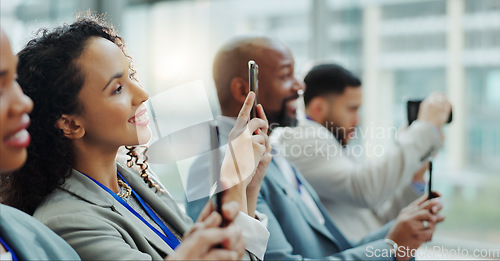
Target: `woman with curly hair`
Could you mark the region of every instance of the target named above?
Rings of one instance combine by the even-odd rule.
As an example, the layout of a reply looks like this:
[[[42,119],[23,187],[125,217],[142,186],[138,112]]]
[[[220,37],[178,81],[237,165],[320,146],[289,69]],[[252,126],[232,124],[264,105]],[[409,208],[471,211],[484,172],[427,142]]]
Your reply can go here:
[[[112,27],[96,17],[89,16],[79,19],[70,25],[64,25],[50,31],[45,29],[39,37],[31,40],[19,54],[18,80],[26,94],[33,99],[35,106],[31,114],[32,121],[29,130],[32,135],[32,143],[28,149],[28,159],[25,165],[11,176],[5,199],[6,203],[32,214],[66,240],[83,259],[119,260],[124,259],[144,260],[173,259],[238,259],[244,254],[245,242],[249,234],[245,229],[263,235],[260,245],[246,245],[247,251],[262,258],[267,242],[268,231],[257,220],[239,212],[249,213],[246,195],[248,184],[255,182],[252,177],[239,184],[233,184],[224,194],[223,217],[229,226],[221,228],[222,216],[213,211],[213,205],[209,203],[194,226],[192,220],[181,211],[169,195],[149,176],[146,163],[139,160],[134,146],[147,143],[151,136],[145,103],[150,97],[135,79],[130,57],[126,53],[123,40]],[[257,107],[261,118],[249,120],[249,114],[255,95],[251,93],[242,109],[237,126],[233,131],[235,135],[249,141],[235,144],[251,145],[253,153],[255,179],[261,179],[270,158],[267,131],[267,121],[261,106]],[[120,146],[128,146],[130,158],[127,166],[122,166],[115,161]],[[220,173],[230,182],[234,167],[232,161],[225,160]],[[136,173],[130,167],[137,163],[141,166],[141,173]]]
[[[22,91],[16,80],[17,57],[12,53],[7,36],[0,27],[0,149],[1,153],[0,162],[0,174],[3,179],[4,174],[20,167],[26,161],[27,155],[26,149],[30,141],[30,136],[26,129],[31,121],[28,114],[33,109],[33,102]],[[78,260],[79,258],[75,251],[62,239],[36,219],[14,208],[0,204],[0,260],[54,260],[58,259],[71,260]]]

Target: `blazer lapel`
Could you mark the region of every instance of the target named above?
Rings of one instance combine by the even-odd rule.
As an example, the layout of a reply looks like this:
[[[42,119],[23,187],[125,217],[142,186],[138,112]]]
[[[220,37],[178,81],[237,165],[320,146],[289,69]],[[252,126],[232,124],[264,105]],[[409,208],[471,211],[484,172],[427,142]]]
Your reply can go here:
[[[117,202],[114,207],[114,210],[118,213],[122,215],[122,216],[133,224],[135,229],[140,230],[142,235],[159,251],[163,252],[166,255],[170,255],[174,253],[174,250],[162,239],[152,230],[144,223],[137,217],[121,204]]]
[[[166,195],[160,194],[162,192],[155,192],[153,188],[148,188],[138,174],[130,170],[123,167],[119,164],[117,164],[119,171],[134,190],[142,197],[144,201],[148,203],[159,215],[182,235],[190,228],[192,221],[190,220],[182,219],[185,217],[184,213],[180,210],[174,200]]]
[[[323,216],[325,220],[325,224],[318,226],[322,229],[328,231],[327,235],[333,236],[332,240],[337,243],[338,246],[343,250],[351,248],[352,246],[335,225],[331,220],[329,215],[320,200],[318,196],[310,185],[302,175],[294,168],[293,168],[297,177],[300,181],[304,187],[310,194]]]
[[[296,189],[289,185],[288,181],[286,180],[277,164],[276,165],[274,159],[269,167],[270,168],[273,164],[277,170],[280,174],[280,180],[276,180],[275,184],[282,188],[285,193],[294,201],[300,210],[301,213],[304,217],[311,227],[331,240],[338,246],[340,246],[339,242],[335,238],[326,227],[319,222],[302,200]],[[306,184],[304,179],[300,176],[292,165],[292,169],[294,170],[295,174],[302,184]],[[314,197],[311,193],[310,187],[306,186],[305,187],[314,199]],[[326,222],[329,217],[322,213]]]

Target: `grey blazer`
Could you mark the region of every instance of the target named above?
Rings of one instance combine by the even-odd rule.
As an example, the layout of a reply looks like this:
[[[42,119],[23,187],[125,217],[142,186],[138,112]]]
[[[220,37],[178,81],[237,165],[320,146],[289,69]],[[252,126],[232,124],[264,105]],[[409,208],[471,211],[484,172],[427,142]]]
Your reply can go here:
[[[0,204],[0,236],[13,251],[19,260],[80,260],[79,256],[67,243],[48,228],[32,217],[14,208]]]
[[[54,231],[71,245],[83,260],[160,260],[173,253],[173,249],[141,221],[118,202],[113,197],[84,175],[74,169],[66,182],[45,199],[35,212],[34,216]],[[169,195],[156,192],[154,188],[149,188],[138,175],[123,167],[118,164],[118,170],[134,190],[160,215],[175,229],[183,235],[192,224],[192,220],[181,211]]]

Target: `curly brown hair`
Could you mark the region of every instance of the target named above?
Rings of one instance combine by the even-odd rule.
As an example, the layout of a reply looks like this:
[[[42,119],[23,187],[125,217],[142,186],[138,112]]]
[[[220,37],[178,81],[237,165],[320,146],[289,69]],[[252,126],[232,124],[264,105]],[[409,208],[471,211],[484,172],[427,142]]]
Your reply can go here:
[[[89,39],[93,37],[102,37],[116,44],[122,51],[127,58],[132,59],[127,55],[124,41],[115,29],[101,17],[88,13],[82,15],[73,23],[69,25],[65,24],[52,30],[44,29],[39,30],[36,38],[29,41],[19,54],[18,73],[18,81],[24,91],[33,101],[35,105],[30,115],[31,123],[28,130],[32,137],[32,141],[28,148],[28,158],[24,166],[17,170],[4,176],[1,180],[2,184],[0,194],[4,203],[31,214],[46,196],[51,193],[59,186],[63,184],[70,173],[75,160],[70,140],[64,136],[62,130],[55,127],[56,121],[64,114],[78,114],[82,112],[82,105],[78,99],[78,95],[83,87],[85,77],[77,63]],[[136,163],[141,169],[141,176],[149,186],[159,189],[159,185],[150,179],[147,173],[147,156],[141,162],[134,147],[129,147],[129,167]]]

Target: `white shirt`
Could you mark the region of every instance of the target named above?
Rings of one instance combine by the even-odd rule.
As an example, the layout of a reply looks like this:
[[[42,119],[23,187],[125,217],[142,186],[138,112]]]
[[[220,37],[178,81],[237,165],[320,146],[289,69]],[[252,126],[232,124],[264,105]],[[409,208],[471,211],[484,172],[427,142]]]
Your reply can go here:
[[[0,261],[11,261],[13,260],[12,255],[10,252],[4,252],[6,253],[1,253],[0,256]]]

